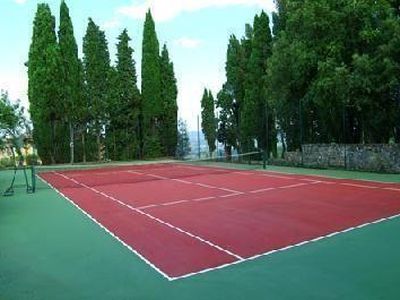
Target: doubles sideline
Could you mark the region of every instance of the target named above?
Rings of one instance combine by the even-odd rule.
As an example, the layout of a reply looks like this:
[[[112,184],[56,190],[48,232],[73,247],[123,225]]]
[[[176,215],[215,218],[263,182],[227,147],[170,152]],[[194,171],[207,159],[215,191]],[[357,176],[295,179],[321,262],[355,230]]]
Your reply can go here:
[[[135,208],[115,198],[79,182],[62,174],[56,172],[52,172],[62,177],[91,190],[96,193],[108,198],[140,214],[148,217],[153,220],[180,232],[185,234],[221,251],[236,258],[237,260],[231,263],[224,264],[213,268],[208,268],[200,271],[187,274],[181,276],[173,277],[169,276],[148,260],[142,255],[126,243],[104,226],[92,216],[82,209],[74,202],[61,192],[39,176],[38,176],[43,182],[49,186],[89,218],[133,253],[137,255],[141,259],[148,265],[168,280],[171,281],[188,278],[194,276],[236,265],[244,262],[254,260],[261,257],[265,257],[274,254],[322,240],[363,228],[372,225],[395,219],[400,218],[400,214],[395,215],[383,218],[339,231],[334,232],[295,244],[252,256],[253,257],[245,258],[241,257],[211,242],[194,235],[162,220],[140,210],[150,207]],[[341,183],[339,184],[360,188],[389,190],[396,191],[400,191],[400,189],[385,187],[379,187],[366,185],[347,183]],[[195,199],[191,201],[202,201],[214,199],[216,197],[205,197],[203,198]],[[319,183],[321,182],[309,179],[301,179],[293,177],[293,179],[304,180],[315,183]],[[175,201],[176,202],[169,205],[179,204],[179,201]],[[324,176],[316,176],[323,178],[329,178]],[[371,183],[375,181],[363,180]],[[174,180],[169,178],[164,178],[162,179]],[[326,184],[338,184],[328,182]],[[271,188],[259,191],[270,190]],[[226,197],[231,195],[225,195]]]

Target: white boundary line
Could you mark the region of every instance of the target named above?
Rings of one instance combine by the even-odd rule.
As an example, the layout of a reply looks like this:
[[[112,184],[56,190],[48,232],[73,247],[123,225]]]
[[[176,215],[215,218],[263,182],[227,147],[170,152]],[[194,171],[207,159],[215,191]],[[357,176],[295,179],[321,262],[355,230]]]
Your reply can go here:
[[[383,218],[370,222],[365,223],[357,226],[352,227],[325,235],[314,238],[310,240],[306,240],[295,244],[286,246],[282,248],[276,249],[263,253],[255,255],[254,256],[230,263],[221,265],[216,267],[212,268],[205,269],[198,272],[195,272],[176,277],[172,277],[171,281],[179,280],[206,273],[213,271],[222,269],[243,263],[244,262],[251,261],[262,257],[266,257],[276,253],[282,252],[298,247],[304,246],[308,244],[316,242],[353,231],[372,225],[399,218],[400,218],[400,213],[392,216]]]
[[[141,254],[126,243],[108,229],[98,221],[92,216],[80,207],[68,197],[61,192],[48,182],[38,175],[37,176],[42,182],[46,184],[57,193],[65,199],[72,205],[96,224],[115,239],[119,242],[130,251],[133,253],[148,265],[165,278],[170,281],[174,280],[173,279],[173,278],[169,276],[158,268]]]
[[[228,196],[235,196],[239,194],[227,194],[229,195],[221,196],[216,196],[204,197],[192,199],[186,199],[168,202],[156,204],[152,204],[136,207],[135,208],[135,209],[144,210],[151,208],[166,206],[178,205],[179,204],[195,202],[200,202],[215,199],[220,198],[224,198]]]
[[[280,189],[286,189],[298,187],[304,186],[311,185],[310,183],[297,183],[299,184],[294,184],[285,186],[277,187]]]
[[[196,185],[202,187],[211,189],[215,189],[215,187],[207,184],[199,183],[195,183]]]
[[[274,178],[281,179],[294,180],[292,179],[297,180],[295,177],[284,176],[269,174],[261,174],[261,176]],[[257,173],[254,174],[258,175]]]
[[[391,181],[383,181],[367,179],[353,178],[345,178],[332,175],[308,174],[296,173],[285,171],[278,171],[268,170],[254,169],[250,171],[245,169],[242,171],[234,171],[235,174],[248,175],[252,174],[256,175],[267,176],[285,179],[292,179],[303,180],[307,181],[313,179],[297,178],[297,177],[304,176],[311,177],[315,177],[329,179],[348,180],[357,181],[361,181],[373,183],[384,184],[393,184],[400,185],[400,180],[399,182]],[[206,165],[198,168],[207,169],[212,169],[225,170],[227,171],[236,169],[231,168],[216,166],[207,166]],[[295,177],[283,176],[273,175],[274,173],[278,174],[287,175],[294,175]],[[190,167],[190,162],[189,161],[187,165],[182,163],[182,166]],[[333,184],[333,182],[324,182],[322,183]]]
[[[274,178],[283,179],[302,181],[310,182],[315,183],[319,183],[333,185],[338,184],[346,186],[350,186],[354,187],[372,189],[379,189],[395,191],[400,191],[400,189],[388,187],[373,186],[369,185],[357,184],[357,181],[365,182],[369,183],[388,184],[396,184],[400,186],[400,182],[393,182],[377,181],[365,179],[361,179],[343,178],[333,176],[315,175],[293,173],[281,171],[259,170],[253,170],[253,172],[249,172],[247,169],[242,171],[236,171],[231,173],[238,174],[247,175],[254,175]],[[348,180],[354,181],[354,183],[348,182],[339,182],[325,181],[307,178],[301,178],[302,176],[313,177],[328,179],[335,179],[343,181]],[[214,168],[214,167],[210,166],[203,166],[202,169],[210,168]],[[228,170],[232,169],[225,169],[221,167],[216,167],[215,169]],[[181,168],[191,168],[186,165],[182,165]],[[282,175],[274,175],[274,173],[279,174],[284,174]],[[295,175],[292,177],[284,175]]]
[[[400,184],[395,182],[382,182],[370,180],[360,179],[351,179],[341,178],[333,176],[315,175],[299,174],[287,172],[255,170],[252,172],[245,171],[237,171],[233,172],[234,174],[253,175],[283,179],[302,181],[311,182],[312,184],[319,183],[333,185],[337,184],[345,186],[370,189],[378,189],[389,190],[393,191],[400,192],[400,188],[385,187],[366,185],[356,183],[357,181],[373,183],[388,184]],[[171,178],[159,175],[149,173],[139,172],[128,170],[126,171],[124,170],[120,172],[126,172],[139,175],[147,176],[163,180],[170,180],[181,183],[188,184],[193,184],[201,187],[213,189],[217,189],[235,194],[256,193],[255,191],[246,192],[242,192],[229,189],[201,183],[186,180]],[[336,182],[324,181],[306,178],[297,178],[300,176],[311,176],[321,178],[328,178],[342,180],[350,180],[355,181],[355,183],[347,182]],[[285,174],[291,175],[295,175],[295,177],[283,176],[270,174],[270,173]],[[203,166],[205,167],[193,167],[196,169],[202,170],[214,167]],[[181,165],[175,167],[186,168],[192,168],[188,165]],[[229,170],[231,169],[216,168],[214,169]],[[302,186],[301,184],[297,185],[293,187]],[[256,191],[261,193],[262,189]],[[164,170],[166,168],[158,168]],[[281,188],[288,188],[286,187],[278,187]]]
[[[395,188],[387,187],[382,189],[387,190],[400,192],[400,188]]]
[[[182,183],[187,184],[194,184],[192,182],[180,179],[171,179],[171,180]]]
[[[373,183],[384,184],[393,184],[400,185],[400,182],[386,181],[382,181],[366,179],[346,178],[330,175],[309,174],[295,173],[282,171],[262,170],[256,169],[258,170],[254,170],[255,172],[264,173],[270,173],[285,174],[299,176],[316,177],[320,178],[333,179],[344,180],[361,181]]]
[[[206,197],[200,198],[193,200],[190,201],[198,202],[210,200],[217,198],[216,196],[209,196],[211,197]]]
[[[127,248],[164,277],[170,281],[173,281],[183,279],[221,269],[239,264],[245,262],[250,261],[294,248],[307,245],[308,244],[326,239],[342,234],[361,229],[368,226],[400,218],[400,214],[398,214],[386,217],[352,227],[308,240],[295,244],[283,247],[283,248],[272,250],[264,253],[258,254],[248,258],[241,258],[236,261],[231,263],[221,265],[213,268],[209,268],[196,272],[189,273],[181,276],[171,277],[163,272],[139,253],[121,240],[89,214],[84,211],[71,200],[39,176],[40,179],[82,212],[83,213],[121,243]],[[122,205],[130,208],[141,214],[146,215],[152,218],[157,219],[157,218],[130,206],[122,202]],[[363,181],[380,183],[399,184],[395,182],[383,182],[368,180],[364,180],[354,179],[357,181]],[[198,198],[197,201],[204,201],[215,197]],[[338,178],[336,177],[313,175],[311,176],[326,178]],[[92,188],[88,187],[97,193],[109,197],[111,197]],[[390,188],[380,188],[383,189],[400,191],[400,189]],[[301,174],[279,172],[275,172],[284,174],[303,175]],[[325,183],[322,181],[314,181],[314,184],[319,183]],[[67,178],[70,180],[77,182],[76,180]],[[121,201],[115,199],[118,203]],[[342,177],[337,179],[343,179]],[[58,173],[56,174],[63,175]]]
[[[179,200],[171,202],[160,204],[163,206],[170,206],[179,204],[188,202],[188,200]]]
[[[328,185],[336,184],[346,186],[359,188],[374,189],[380,189],[393,191],[400,192],[400,189],[392,188],[385,188],[381,187],[358,184],[348,183],[332,182],[315,180],[311,179],[299,179],[304,182],[289,185],[276,187],[262,188],[257,190],[242,192],[237,191],[225,188],[216,187],[211,185],[206,184],[167,178],[163,176],[163,179],[175,181],[187,184],[191,184],[207,188],[213,189],[217,189],[231,193],[230,194],[215,196],[206,197],[191,199],[185,199],[162,203],[158,203],[150,204],[138,207],[135,209],[145,210],[151,208],[176,205],[186,203],[197,202],[215,199],[224,198],[228,198],[236,196],[243,195],[257,194],[275,190],[284,189],[288,189],[319,184],[330,184]],[[68,180],[70,180],[77,184],[82,184],[71,178]],[[102,195],[107,197],[109,196],[101,192]],[[143,175],[146,176],[147,174],[140,173],[139,175]],[[297,180],[299,178],[292,178]]]
[[[298,187],[313,185],[321,183],[320,181],[314,181],[306,183],[300,183],[286,186],[276,187],[265,188],[246,192],[236,192],[232,190],[220,188],[220,189],[231,193],[224,195],[206,197],[191,199],[186,199],[156,204],[151,204],[138,207],[135,207],[136,209],[143,210],[160,207],[191,203],[194,202],[199,202],[203,201],[228,198],[237,196],[242,195],[250,195],[257,194],[274,190],[295,188]]]
[[[102,172],[90,173],[90,176],[104,176],[115,175],[119,175],[123,172],[127,172],[123,170],[119,170],[121,171],[112,171]],[[76,170],[73,172],[78,173],[73,175],[75,177],[84,177],[89,175],[85,173],[81,174],[83,173],[79,170]]]
[[[216,189],[236,194],[242,194],[243,192],[238,191],[230,189],[202,183],[200,183],[193,181],[171,178],[163,176],[150,173],[143,172],[139,172],[125,171],[127,172],[139,175],[148,176],[159,179],[164,180],[168,180],[180,183],[187,184],[191,184],[205,188],[212,189]]]
[[[222,252],[239,260],[243,259],[242,257],[210,241],[202,238],[201,237],[189,232],[161,219],[123,202],[119,200],[114,197],[107,194],[85,184],[81,183],[76,180],[65,175],[57,172],[53,172],[53,174],[60,176],[81,186],[105,197],[119,204],[124,207],[128,208],[131,210],[149,218],[150,219],[170,228],[192,238],[210,246]]]
[[[352,183],[340,183],[341,185],[346,186],[361,188],[372,189],[382,189],[382,188],[375,186],[364,185]]]
[[[267,188],[256,190],[250,191],[249,193],[253,194],[265,192],[273,190],[275,190],[278,188],[270,187],[272,188]]]
[[[285,175],[294,175],[293,179],[307,180],[303,178],[296,178],[301,176],[314,177],[329,179],[347,180],[360,181],[369,182],[381,184],[393,184],[400,185],[400,180],[399,182],[391,181],[383,181],[366,179],[352,178],[345,178],[332,175],[307,174],[288,172],[290,171],[279,171],[267,170],[255,169],[249,170],[243,169],[243,171],[235,171],[232,173],[246,175],[253,174],[257,175],[257,174],[261,175],[265,174],[272,175],[275,173]],[[212,169],[223,170],[227,171],[238,170],[237,169],[226,167],[228,166],[210,166],[205,165],[196,168],[201,169]],[[190,161],[186,163],[182,163],[179,167],[183,166],[184,167],[191,168]],[[331,184],[333,182],[325,182]],[[291,176],[286,179],[291,179]]]

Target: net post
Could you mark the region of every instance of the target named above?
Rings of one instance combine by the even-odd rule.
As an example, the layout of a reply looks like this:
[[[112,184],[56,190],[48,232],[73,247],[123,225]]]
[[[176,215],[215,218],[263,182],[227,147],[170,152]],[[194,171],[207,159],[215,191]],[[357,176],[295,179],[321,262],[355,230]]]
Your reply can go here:
[[[263,168],[265,171],[267,164],[267,154],[265,149],[262,153],[263,159]]]
[[[198,146],[197,144],[198,148],[198,157],[199,159],[201,158],[201,154],[200,137],[200,118],[198,114],[197,116],[197,140]]]
[[[36,185],[36,177],[34,165],[32,165],[30,166],[31,172],[31,184],[28,190],[28,193],[33,193],[31,194],[35,193]]]
[[[3,196],[8,197],[14,195],[14,184],[16,177],[17,170],[18,170],[16,165],[14,165],[14,168],[13,177],[10,185],[3,194]]]

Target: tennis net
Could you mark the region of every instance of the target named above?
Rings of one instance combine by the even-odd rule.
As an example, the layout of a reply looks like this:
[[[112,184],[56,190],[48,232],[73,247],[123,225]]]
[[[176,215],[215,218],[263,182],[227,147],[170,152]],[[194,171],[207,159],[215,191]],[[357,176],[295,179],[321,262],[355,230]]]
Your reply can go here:
[[[262,168],[262,155],[258,152],[250,152],[252,153],[230,155],[199,159],[183,160],[167,160],[145,161],[130,163],[110,163],[90,165],[56,166],[42,166],[35,169],[39,177],[47,181],[51,178],[51,182],[58,188],[80,188],[85,186],[94,187],[98,186],[117,185],[141,183],[151,181],[170,179],[181,179],[198,176],[207,176],[212,175],[225,174],[242,170],[252,170]]]

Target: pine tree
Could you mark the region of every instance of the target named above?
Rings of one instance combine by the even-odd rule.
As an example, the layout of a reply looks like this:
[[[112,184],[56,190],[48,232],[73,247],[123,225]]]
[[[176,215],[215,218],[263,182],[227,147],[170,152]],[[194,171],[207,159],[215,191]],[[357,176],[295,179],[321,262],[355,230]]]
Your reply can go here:
[[[170,60],[168,50],[166,45],[164,45],[162,51],[160,59],[161,77],[161,91],[163,110],[161,122],[161,140],[165,155],[170,156],[174,156],[175,154],[177,143],[177,109],[178,111],[177,102],[177,96],[178,92],[177,87],[173,64]]]
[[[64,127],[57,124],[63,117],[63,108],[60,88],[61,84],[60,54],[55,31],[55,19],[52,15],[48,4],[39,4],[35,16],[32,40],[29,52],[28,71],[29,84],[28,93],[30,104],[30,111],[34,128],[33,136],[38,147],[39,155],[44,163],[48,163],[63,162],[63,147],[65,144]],[[60,134],[62,138],[57,138]]]
[[[141,91],[142,95],[141,112],[141,118],[142,122],[141,126],[142,134],[142,155],[149,157],[159,156],[162,152],[160,138],[160,123],[163,108],[162,101],[161,76],[159,53],[159,44],[155,29],[155,25],[150,11],[148,11],[146,15],[144,26],[142,46],[142,70]]]
[[[96,136],[97,150],[97,159],[101,160],[103,156],[102,151],[102,138],[104,133],[103,130],[108,118],[108,104],[109,86],[108,77],[110,69],[110,60],[106,37],[104,32],[94,23],[92,19],[89,19],[89,21],[83,45],[85,77],[87,97],[89,102],[90,120],[90,126],[93,130]]]
[[[201,102],[202,112],[201,111],[202,121],[201,126],[209,147],[210,157],[212,154],[216,149],[215,140],[216,142],[217,134],[215,111],[215,102],[213,97],[212,92],[205,89],[203,95]]]
[[[60,25],[58,34],[61,59],[62,77],[62,83],[61,87],[62,91],[62,100],[64,107],[63,114],[65,119],[68,123],[70,135],[70,162],[74,163],[75,158],[74,141],[75,132],[78,120],[78,111],[81,107],[80,98],[81,78],[79,74],[80,63],[78,57],[78,49],[74,35],[72,22],[69,15],[69,8],[63,0],[60,7]]]

